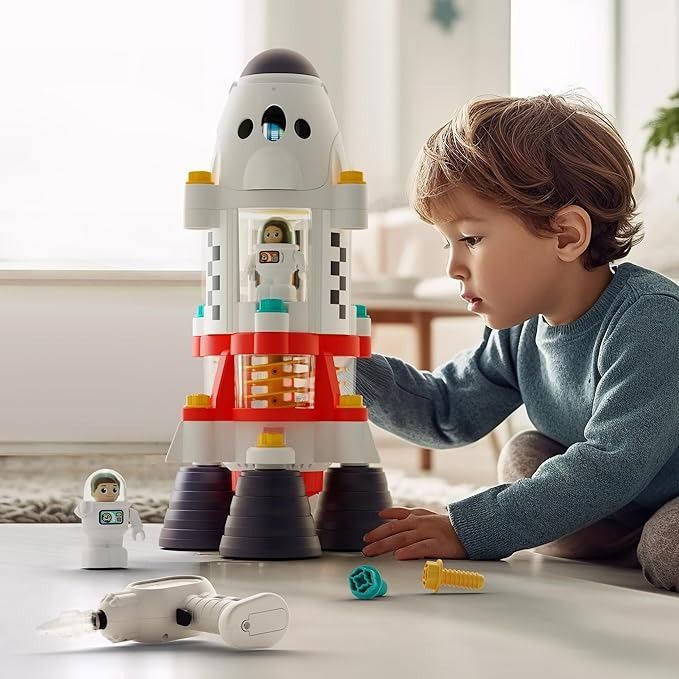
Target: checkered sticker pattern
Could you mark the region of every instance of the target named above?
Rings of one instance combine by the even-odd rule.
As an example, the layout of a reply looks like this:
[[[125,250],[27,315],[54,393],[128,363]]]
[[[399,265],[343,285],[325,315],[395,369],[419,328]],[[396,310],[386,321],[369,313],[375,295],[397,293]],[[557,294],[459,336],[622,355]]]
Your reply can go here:
[[[219,273],[220,269],[221,246],[218,241],[219,236],[217,231],[208,231],[208,257],[206,281],[206,285],[207,297],[206,302],[205,317],[214,320],[220,320],[220,306],[217,293],[221,290],[221,281]]]
[[[347,293],[347,276],[348,272],[347,251],[347,239],[344,232],[330,231],[330,304],[337,307],[338,319],[347,319],[348,296]]]

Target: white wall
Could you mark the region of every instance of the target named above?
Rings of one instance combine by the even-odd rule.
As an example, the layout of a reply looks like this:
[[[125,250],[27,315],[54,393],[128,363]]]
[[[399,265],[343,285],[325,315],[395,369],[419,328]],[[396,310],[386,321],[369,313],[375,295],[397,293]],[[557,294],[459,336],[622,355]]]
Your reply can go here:
[[[0,303],[5,321],[0,341],[0,453],[68,451],[64,444],[83,444],[88,452],[97,452],[101,443],[132,442],[132,451],[164,450],[181,416],[185,394],[202,391],[202,361],[191,357],[191,318],[200,299],[200,284],[196,277],[184,281],[160,280],[110,280],[105,280],[100,275],[73,279],[46,278],[36,280],[0,279]]]

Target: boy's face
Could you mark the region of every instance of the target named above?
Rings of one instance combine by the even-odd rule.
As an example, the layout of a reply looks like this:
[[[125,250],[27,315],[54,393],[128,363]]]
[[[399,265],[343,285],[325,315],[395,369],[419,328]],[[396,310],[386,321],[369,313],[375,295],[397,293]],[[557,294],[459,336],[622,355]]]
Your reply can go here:
[[[448,275],[461,283],[460,295],[481,299],[471,310],[482,317],[486,325],[494,329],[511,327],[552,308],[559,289],[558,280],[561,270],[555,250],[555,238],[535,236],[518,217],[481,198],[469,189],[461,187],[452,191],[440,201],[433,214],[435,226],[444,238],[449,249]]]
[[[118,498],[119,492],[119,487],[117,483],[98,483],[92,496],[96,502],[113,502]]]

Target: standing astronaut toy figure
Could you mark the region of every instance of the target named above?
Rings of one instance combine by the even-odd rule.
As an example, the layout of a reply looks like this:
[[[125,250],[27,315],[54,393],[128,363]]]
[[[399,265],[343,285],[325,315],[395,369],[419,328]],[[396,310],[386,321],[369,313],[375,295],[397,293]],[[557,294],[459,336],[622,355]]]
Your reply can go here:
[[[259,243],[251,257],[248,268],[248,277],[255,280],[257,300],[276,298],[288,301],[297,301],[297,288],[299,284],[299,275],[306,273],[305,259],[294,239],[290,225],[285,220],[278,218],[271,218],[263,224],[259,238]]]
[[[126,499],[126,483],[122,475],[112,469],[99,469],[91,474],[84,483],[83,500],[76,506],[75,513],[81,519],[86,541],[82,554],[81,567],[87,569],[127,568],[127,551],[122,545],[124,536],[129,526],[134,540],[140,534],[143,541],[145,536],[139,515]]]

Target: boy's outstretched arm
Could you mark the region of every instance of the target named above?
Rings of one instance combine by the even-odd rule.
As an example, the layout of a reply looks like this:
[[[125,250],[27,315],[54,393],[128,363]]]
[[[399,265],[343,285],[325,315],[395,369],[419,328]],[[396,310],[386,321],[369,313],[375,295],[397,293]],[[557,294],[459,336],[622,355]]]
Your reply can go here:
[[[670,458],[679,454],[679,408],[676,403],[679,392],[679,299],[666,295],[642,295],[624,312],[602,341],[596,365],[601,376],[596,388],[591,417],[585,428],[583,440],[573,444],[564,453],[547,459],[531,477],[508,484],[499,485],[448,506],[451,523],[471,559],[496,559],[505,557],[520,549],[542,545],[594,523],[642,496],[648,486],[659,474]],[[677,495],[679,487],[675,472],[662,481],[668,499]]]
[[[357,392],[363,395],[372,421],[379,426],[417,445],[438,448],[461,446],[478,440],[491,431],[522,403],[516,375],[515,362],[521,326],[495,332],[486,326],[482,342],[477,348],[464,351],[432,372],[419,370],[400,359],[374,354],[371,358],[357,360]]]

